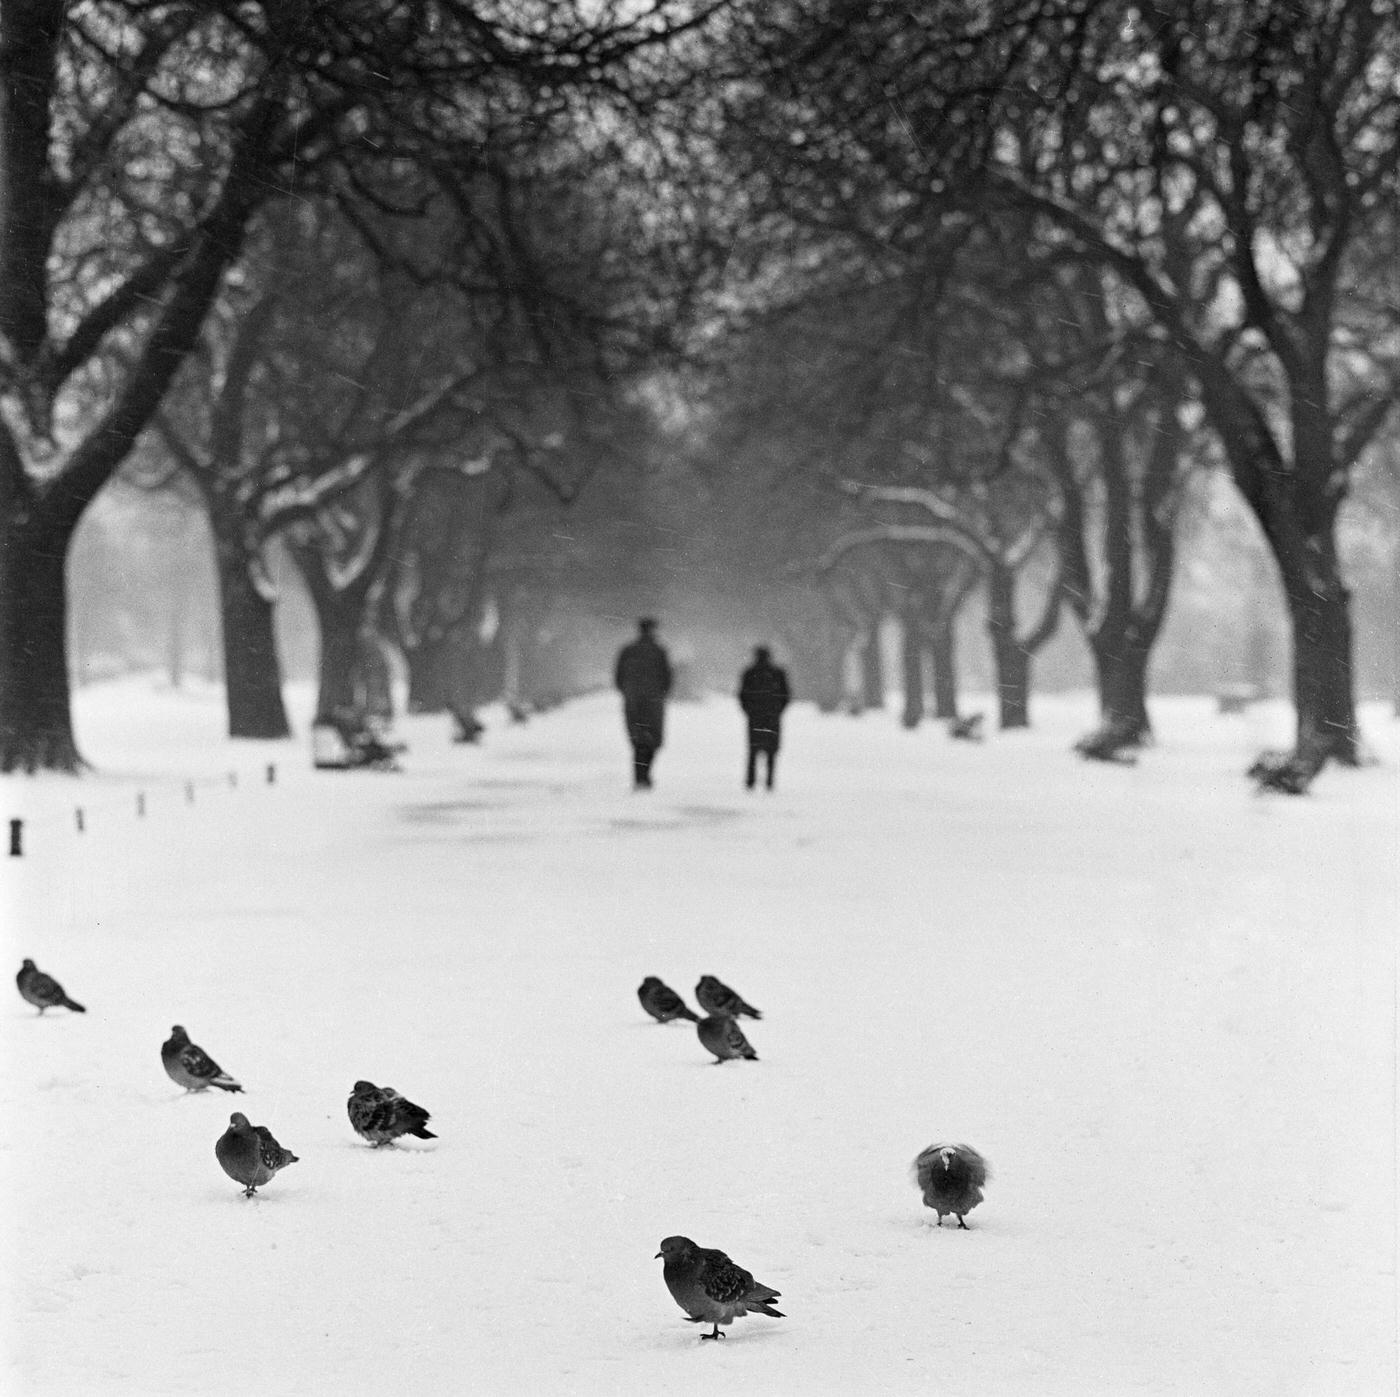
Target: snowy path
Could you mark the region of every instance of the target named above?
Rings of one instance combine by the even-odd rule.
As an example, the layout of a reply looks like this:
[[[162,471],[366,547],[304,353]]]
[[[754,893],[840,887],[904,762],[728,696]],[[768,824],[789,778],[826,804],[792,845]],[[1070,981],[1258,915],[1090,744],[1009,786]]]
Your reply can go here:
[[[36,1015],[13,994],[1,1016],[7,1392],[45,1394],[694,1393],[1182,1394],[1364,1396],[1394,1392],[1396,727],[1380,714],[1368,725],[1386,766],[1322,776],[1309,800],[1255,799],[1238,772],[1285,728],[1277,711],[1219,720],[1202,700],[1158,704],[1162,744],[1133,769],[1081,765],[1064,750],[1088,718],[1082,701],[1042,701],[1036,731],[969,746],[874,715],[857,722],[794,711],[776,795],[739,791],[739,726],[727,703],[674,709],[653,795],[629,793],[613,701],[588,699],[520,728],[494,728],[482,750],[450,747],[442,720],[410,722],[404,774],[313,774],[299,745],[221,744],[216,704],[117,686],[82,694],[82,740],[103,776],[0,785],[6,811],[28,817],[29,855],[5,865],[6,951],[53,971],[89,1013]],[[786,1320],[740,1319],[724,1344],[700,1344],[662,1285],[656,1243],[675,1232],[721,1248],[782,1292]],[[654,1026],[636,1006],[635,985],[653,972],[684,994],[709,971],[765,1010],[750,1032],[762,1061],[712,1066],[688,1025]],[[968,1232],[930,1229],[906,1170],[920,1147],[965,1138],[989,1156],[994,1175]],[[372,1152],[350,1132],[343,1103],[356,1077],[393,1085],[431,1110],[440,1141]],[[217,1169],[213,1141],[240,1107],[302,1157],[250,1203]],[[182,1097],[159,1069],[158,1046],[176,1021],[247,1085],[247,1095]],[[210,784],[187,807],[177,775],[242,768],[238,790]],[[252,781],[268,754],[281,765],[275,787]],[[87,834],[70,827],[75,801],[91,805]],[[146,820],[129,813],[135,789],[152,792]]]

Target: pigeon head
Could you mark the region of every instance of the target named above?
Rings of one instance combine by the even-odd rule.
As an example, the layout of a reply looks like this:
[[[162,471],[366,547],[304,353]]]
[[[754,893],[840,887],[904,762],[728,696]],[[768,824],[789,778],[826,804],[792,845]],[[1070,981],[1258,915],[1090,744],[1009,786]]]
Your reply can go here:
[[[22,970],[31,970],[35,969],[35,962],[31,959],[25,958],[22,964]]]
[[[372,1093],[378,1090],[376,1086],[372,1083],[364,1080],[359,1080],[354,1083],[352,1090],[352,1094],[360,1095],[358,1094]]]
[[[172,1026],[171,1033],[172,1037],[177,1038],[183,1038],[187,1037],[187,1033],[184,1027],[178,1024]]]
[[[697,1249],[696,1244],[690,1239],[683,1236],[669,1236],[661,1242],[660,1249],[655,1258],[664,1258],[669,1261],[673,1259],[683,1261],[689,1258]]]
[[[658,977],[654,976],[647,976],[642,983],[643,988],[650,986],[657,985],[661,983]],[[26,965],[30,965],[30,962],[26,962]]]
[[[247,1117],[242,1112],[233,1112],[230,1117],[230,1127],[240,1130],[247,1130],[251,1128]]]

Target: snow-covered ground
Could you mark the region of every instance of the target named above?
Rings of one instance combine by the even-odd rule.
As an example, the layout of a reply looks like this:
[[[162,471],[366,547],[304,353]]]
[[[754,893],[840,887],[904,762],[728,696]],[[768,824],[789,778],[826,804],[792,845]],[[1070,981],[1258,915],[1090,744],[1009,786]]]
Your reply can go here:
[[[1381,766],[1323,773],[1308,799],[1255,797],[1240,772],[1259,747],[1287,742],[1280,707],[1220,719],[1206,699],[1157,702],[1160,743],[1134,768],[1082,764],[1065,749],[1091,718],[1085,699],[1041,699],[1035,732],[953,744],[942,732],[793,711],[776,794],[740,791],[740,723],[729,701],[674,708],[654,794],[629,791],[617,704],[601,695],[516,728],[494,721],[483,748],[452,747],[444,719],[407,720],[404,773],[313,773],[304,744],[227,744],[218,699],[127,682],[82,691],[78,725],[93,777],[4,782],[0,815],[26,817],[26,855],[3,861],[8,963],[32,956],[90,1010],[37,1015],[14,994],[1,1014],[6,1392],[60,1394],[696,1393],[1387,1395],[1395,1390],[1395,957],[1398,725],[1379,709],[1365,717]],[[674,1232],[723,1250],[781,1292],[785,1320],[748,1317],[708,1345],[669,1298],[653,1253]],[[688,997],[704,972],[720,975],[765,1012],[749,1032],[762,1061],[713,1066],[688,1025],[654,1025],[634,998],[642,976],[656,973]],[[933,1229],[907,1174],[916,1151],[937,1139],[968,1140],[990,1158],[994,1176],[967,1232]],[[349,1131],[344,1099],[357,1077],[392,1085],[432,1110],[436,1141],[372,1151]],[[302,1158],[250,1201],[220,1172],[212,1144],[239,1107]],[[246,1096],[183,1096],[162,1073],[157,1050],[176,1021],[247,1086]]]

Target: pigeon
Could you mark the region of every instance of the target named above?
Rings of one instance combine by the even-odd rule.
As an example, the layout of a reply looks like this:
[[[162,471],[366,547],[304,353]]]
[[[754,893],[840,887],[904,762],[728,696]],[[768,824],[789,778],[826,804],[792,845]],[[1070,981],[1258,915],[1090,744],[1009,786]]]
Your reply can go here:
[[[392,1143],[396,1137],[407,1134],[424,1139],[439,1138],[425,1127],[431,1113],[407,1100],[390,1087],[378,1087],[368,1081],[360,1080],[355,1083],[347,1104],[347,1111],[351,1124],[357,1133],[376,1147]]]
[[[638,997],[644,1010],[658,1022],[665,1023],[679,1018],[698,1023],[698,1017],[676,993],[655,976],[648,976],[638,989]]]
[[[244,1185],[245,1196],[251,1197],[259,1187],[268,1183],[279,1170],[292,1163],[299,1162],[297,1156],[280,1146],[266,1126],[251,1126],[245,1114],[236,1112],[231,1115],[229,1127],[215,1144],[215,1155],[227,1176]]]
[[[59,983],[49,975],[37,969],[32,959],[25,959],[16,979],[20,994],[27,1002],[38,1007],[40,1016],[48,1007],[64,1007],[74,1012],[85,1013],[85,1007],[69,998]]]
[[[722,1251],[700,1247],[684,1236],[670,1236],[663,1240],[657,1257],[664,1258],[663,1277],[671,1294],[691,1322],[709,1322],[714,1326],[711,1333],[701,1335],[702,1340],[724,1338],[719,1328],[752,1311],[777,1318],[786,1317],[771,1306],[781,1293],[756,1281],[751,1273],[736,1264]]]
[[[757,1061],[757,1054],[736,1021],[728,1015],[713,1015],[697,1022],[697,1033],[702,1046],[715,1055],[718,1064],[728,1059],[739,1058]]]
[[[244,1090],[240,1083],[223,1071],[215,1061],[197,1045],[193,1044],[182,1026],[174,1025],[171,1031],[171,1036],[163,1045],[161,1051],[162,1064],[171,1079],[191,1092],[205,1091],[211,1085],[229,1092],[240,1092]]]
[[[744,1014],[756,1020],[763,1018],[761,1012],[748,1004],[733,990],[713,976],[707,975],[701,977],[695,988],[696,997],[702,1009],[713,1015],[727,1015],[736,1018]]]
[[[982,1188],[989,1176],[989,1169],[986,1161],[977,1151],[965,1144],[934,1144],[922,1151],[914,1162],[913,1171],[916,1183],[922,1191],[924,1204],[937,1212],[939,1227],[945,1214],[956,1215],[960,1228],[967,1229],[965,1216],[983,1200]]]

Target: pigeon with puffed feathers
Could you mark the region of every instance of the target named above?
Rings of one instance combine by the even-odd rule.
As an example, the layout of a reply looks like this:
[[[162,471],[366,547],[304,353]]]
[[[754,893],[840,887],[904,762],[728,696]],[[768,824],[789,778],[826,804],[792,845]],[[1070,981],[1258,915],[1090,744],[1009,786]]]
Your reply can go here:
[[[375,1086],[372,1082],[360,1080],[355,1083],[347,1103],[347,1111],[352,1126],[358,1134],[376,1147],[391,1143],[400,1136],[409,1135],[423,1139],[439,1138],[425,1127],[431,1115],[428,1111],[405,1098],[392,1088]]]
[[[281,1146],[266,1126],[252,1126],[244,1114],[236,1112],[231,1115],[229,1127],[215,1144],[215,1155],[224,1172],[234,1181],[244,1185],[245,1196],[251,1197],[258,1188],[266,1184],[283,1168],[292,1163],[299,1162],[298,1157]]]
[[[964,1217],[983,1200],[983,1188],[989,1176],[989,1168],[985,1159],[973,1148],[964,1144],[934,1144],[922,1151],[914,1161],[913,1172],[917,1186],[921,1189],[924,1203],[937,1212],[937,1225],[941,1227],[944,1214],[957,1216],[959,1228],[968,1229]]]

